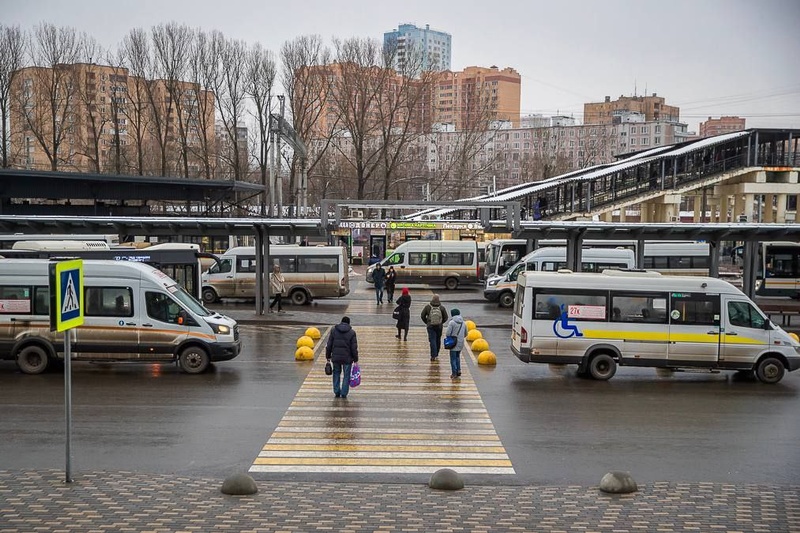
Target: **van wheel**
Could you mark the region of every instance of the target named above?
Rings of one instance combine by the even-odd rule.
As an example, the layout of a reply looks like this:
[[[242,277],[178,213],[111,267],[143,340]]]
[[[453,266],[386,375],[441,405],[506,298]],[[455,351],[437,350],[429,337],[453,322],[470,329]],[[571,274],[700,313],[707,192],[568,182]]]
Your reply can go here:
[[[453,277],[450,277],[445,280],[445,288],[448,290],[453,290],[457,289],[459,282],[458,284],[458,279]]]
[[[298,305],[305,305],[309,302],[309,298],[307,293],[303,289],[299,289],[291,292],[291,300],[293,304]]]
[[[43,372],[47,369],[49,362],[49,358],[45,350],[38,346],[32,345],[24,348],[17,354],[17,365],[23,373],[30,374],[39,374]]]
[[[755,370],[758,380],[767,384],[774,384],[779,382],[783,378],[785,371],[784,365],[780,359],[773,357],[766,357],[758,363]]]
[[[616,369],[616,363],[610,355],[605,353],[601,353],[593,357],[590,361],[588,371],[592,378],[598,380],[607,380],[614,376]]]
[[[505,291],[500,295],[499,299],[499,303],[501,307],[505,308],[509,308],[513,306],[515,297],[515,294],[509,291]]]
[[[218,301],[218,296],[216,292],[213,288],[207,287],[202,289],[202,298],[204,303],[208,304],[212,304]]]
[[[179,364],[181,369],[185,372],[191,374],[198,374],[204,372],[208,367],[210,363],[210,359],[206,350],[197,346],[190,346],[182,351],[179,357]]]

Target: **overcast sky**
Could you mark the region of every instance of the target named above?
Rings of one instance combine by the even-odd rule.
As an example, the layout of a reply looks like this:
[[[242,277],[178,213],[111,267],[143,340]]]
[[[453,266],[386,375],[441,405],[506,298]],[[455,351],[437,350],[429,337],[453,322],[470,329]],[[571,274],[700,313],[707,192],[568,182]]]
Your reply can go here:
[[[583,103],[626,95],[656,93],[681,109],[681,118],[694,132],[707,116],[738,115],[746,118],[748,127],[800,128],[800,0],[447,0],[343,0],[336,2],[328,0],[135,0],[128,2],[89,0],[0,0],[0,22],[30,28],[42,21],[73,27],[91,34],[105,46],[114,47],[132,27],[150,28],[157,23],[175,21],[208,30],[217,29],[229,37],[260,43],[277,54],[282,43],[298,35],[318,34],[327,40],[355,36],[382,39],[383,33],[407,22],[451,33],[454,71],[470,65],[512,67],[522,75],[522,113],[566,114],[582,120]]]

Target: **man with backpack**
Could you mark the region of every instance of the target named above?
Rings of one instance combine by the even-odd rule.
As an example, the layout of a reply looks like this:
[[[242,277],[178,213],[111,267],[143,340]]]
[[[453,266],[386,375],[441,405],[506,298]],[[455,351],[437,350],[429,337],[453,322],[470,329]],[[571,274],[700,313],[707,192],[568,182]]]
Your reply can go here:
[[[440,349],[443,325],[448,319],[448,314],[444,307],[441,305],[439,296],[434,294],[429,304],[425,306],[421,314],[421,318],[426,325],[430,347],[430,351],[431,361],[436,361],[439,354]]]

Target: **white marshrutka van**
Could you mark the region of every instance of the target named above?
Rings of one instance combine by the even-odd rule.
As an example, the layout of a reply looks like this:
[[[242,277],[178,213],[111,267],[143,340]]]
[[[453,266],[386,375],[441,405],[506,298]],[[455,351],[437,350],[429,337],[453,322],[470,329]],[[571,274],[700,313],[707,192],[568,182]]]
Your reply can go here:
[[[453,290],[462,284],[478,283],[482,272],[479,272],[478,245],[475,241],[467,240],[460,241],[438,240],[414,240],[402,243],[387,257],[380,262],[385,271],[392,265],[396,274],[396,284],[428,284],[443,285],[449,290]],[[366,281],[372,283],[372,272],[376,266],[372,265],[366,270]]]
[[[341,297],[349,294],[349,268],[346,249],[339,246],[304,246],[290,244],[286,245],[270,245],[270,264],[280,265],[285,281],[285,293],[295,305],[304,305],[316,298],[333,297]],[[251,246],[231,248],[219,257],[219,261],[202,275],[202,297],[204,302],[213,303],[222,298],[243,298],[254,299],[256,292],[256,260],[255,247]],[[267,274],[273,271],[271,265],[267,270]]]
[[[502,274],[491,276],[487,279],[484,291],[484,297],[490,301],[498,301],[501,307],[509,307],[513,305],[518,276],[523,272],[528,270],[541,271],[555,271],[566,268],[566,247],[547,247],[537,249],[526,255]],[[586,272],[601,272],[607,269],[635,269],[635,258],[633,250],[627,249],[601,248],[587,248],[582,251],[582,258],[581,271]]]
[[[727,282],[715,278],[691,276],[666,276],[652,272],[629,272],[609,270],[599,274],[574,273],[564,270],[555,273],[527,272],[520,274],[515,298],[511,347],[516,356],[524,362],[578,365],[579,374],[602,380],[611,379],[619,365],[681,369],[731,370],[753,372],[763,383],[778,383],[786,372],[800,368],[800,343],[791,335],[772,323],[758,307],[740,291]]]
[[[99,361],[177,362],[186,373],[202,373],[211,362],[234,359],[242,349],[237,324],[233,319],[210,311],[163,272],[143,263],[122,261],[84,260],[84,324],[73,330],[72,358],[76,360]],[[50,332],[49,313],[50,299],[48,283],[49,261],[41,259],[0,259],[0,359],[14,359],[24,373],[36,374],[44,371],[52,361],[63,358],[63,333]]]

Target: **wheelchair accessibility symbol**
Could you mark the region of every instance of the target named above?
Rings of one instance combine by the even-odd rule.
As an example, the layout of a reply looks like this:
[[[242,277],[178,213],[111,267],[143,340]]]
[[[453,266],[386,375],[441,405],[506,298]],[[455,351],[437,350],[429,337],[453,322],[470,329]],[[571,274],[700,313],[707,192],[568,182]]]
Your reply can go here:
[[[584,335],[579,330],[577,325],[569,323],[569,319],[567,311],[564,304],[560,304],[560,316],[553,323],[553,330],[555,335],[560,338],[580,337]]]

